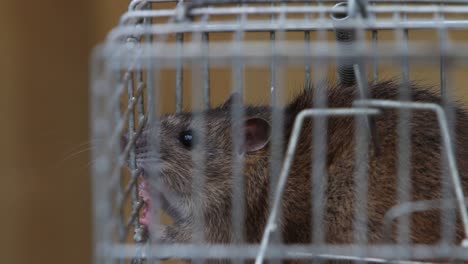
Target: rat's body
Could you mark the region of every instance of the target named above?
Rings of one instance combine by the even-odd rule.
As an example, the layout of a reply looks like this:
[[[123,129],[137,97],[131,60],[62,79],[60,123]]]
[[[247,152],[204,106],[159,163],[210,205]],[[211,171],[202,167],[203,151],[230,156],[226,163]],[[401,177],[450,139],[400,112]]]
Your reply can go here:
[[[231,243],[234,239],[231,230],[232,161],[233,157],[232,147],[230,101],[221,106],[206,113],[207,123],[206,151],[201,151],[202,146],[184,144],[188,130],[194,131],[195,137],[200,124],[193,123],[190,112],[164,117],[161,122],[161,149],[160,166],[162,187],[176,197],[177,202],[169,202],[166,208],[175,219],[175,225],[160,228],[157,239],[171,243],[190,242],[193,226],[193,199],[200,199],[204,203],[205,235],[206,243]],[[324,223],[323,229],[325,242],[334,244],[353,243],[353,224],[355,205],[355,192],[354,177],[356,156],[355,151],[355,117],[329,117],[328,122],[328,140],[326,157],[328,180],[325,190]],[[269,123],[272,110],[268,107],[246,107],[246,143],[243,147],[246,209],[245,235],[248,243],[259,243],[269,214],[268,202],[269,178]],[[383,242],[383,219],[386,212],[398,203],[398,160],[397,111],[392,109],[374,117],[379,153],[375,154],[371,146],[369,153],[368,182],[368,239],[371,244]],[[313,152],[312,139],[312,119],[306,119],[283,197],[282,217],[280,225],[284,242],[290,244],[311,243],[311,189],[310,177],[312,168],[311,156]],[[411,156],[412,200],[438,199],[442,198],[441,181],[441,140],[439,127],[434,112],[417,110],[412,113]],[[433,244],[440,241],[440,214],[434,211],[412,215],[411,238],[413,243]],[[458,108],[454,144],[456,148],[457,163],[466,195],[468,192],[468,114]],[[296,115],[303,110],[312,107],[312,88],[299,96],[285,109],[284,148],[285,151]],[[192,195],[192,175],[194,168],[191,156],[193,150],[206,155],[205,192]],[[357,96],[357,87],[337,87],[328,91],[328,105],[333,108],[352,107],[352,102]],[[372,99],[398,100],[398,85],[390,81],[371,87]],[[146,177],[152,178],[156,166],[149,153],[141,150],[148,143],[140,138],[137,142],[138,164],[145,172]],[[440,98],[425,90],[414,86],[412,97],[413,101],[440,103]],[[460,241],[463,234],[458,222],[455,240]],[[145,132],[143,138],[152,134]]]

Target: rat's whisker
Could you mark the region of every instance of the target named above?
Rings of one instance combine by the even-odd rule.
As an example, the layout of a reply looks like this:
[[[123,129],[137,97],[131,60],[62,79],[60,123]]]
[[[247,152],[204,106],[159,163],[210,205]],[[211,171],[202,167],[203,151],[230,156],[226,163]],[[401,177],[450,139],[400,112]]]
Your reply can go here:
[[[96,149],[96,147],[91,146],[89,147],[85,147],[74,152],[69,154],[62,159],[62,163],[64,161],[66,161],[76,157],[77,156],[83,153],[88,152],[92,150]]]
[[[90,140],[86,140],[81,142],[76,145],[75,145],[68,150],[64,153],[66,155],[72,153],[73,153],[78,150],[82,149],[84,147],[93,147],[93,145],[97,143],[101,143],[107,141],[104,139],[92,139]]]

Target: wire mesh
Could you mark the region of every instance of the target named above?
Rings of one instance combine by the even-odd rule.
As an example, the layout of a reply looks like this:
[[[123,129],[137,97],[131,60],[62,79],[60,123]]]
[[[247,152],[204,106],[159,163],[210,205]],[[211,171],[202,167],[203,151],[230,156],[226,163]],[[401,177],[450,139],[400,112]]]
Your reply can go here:
[[[209,260],[253,261],[257,264],[287,260],[305,260],[313,262],[429,263],[438,261],[468,263],[468,219],[466,201],[468,175],[464,142],[464,116],[458,117],[454,98],[463,91],[462,74],[468,70],[468,45],[450,41],[452,35],[468,33],[468,1],[402,0],[335,1],[277,0],[210,1],[134,0],[106,41],[94,51],[92,63],[92,136],[106,139],[93,153],[95,263],[154,263],[169,259],[187,260],[199,263]],[[441,100],[412,103],[415,74],[435,83]],[[287,95],[309,90],[303,96],[309,98],[291,118]],[[388,85],[393,95],[377,100],[371,96],[385,77],[394,74],[394,82]],[[383,118],[393,124],[390,137],[379,128]],[[223,94],[233,100],[221,106],[213,100]],[[330,96],[329,87],[346,91],[337,97]],[[414,173],[438,178],[435,182],[422,180]],[[243,107],[250,103],[267,105],[263,107]],[[417,232],[428,232],[420,239],[413,234]],[[349,128],[337,134],[333,127]],[[440,220],[432,213],[439,208]],[[347,179],[342,182],[335,180],[344,175]]]

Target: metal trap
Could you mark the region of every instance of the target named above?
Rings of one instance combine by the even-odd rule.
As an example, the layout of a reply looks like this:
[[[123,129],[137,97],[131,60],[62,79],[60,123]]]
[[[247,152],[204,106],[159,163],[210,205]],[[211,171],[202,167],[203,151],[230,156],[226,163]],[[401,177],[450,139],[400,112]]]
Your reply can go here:
[[[301,0],[270,1],[256,0],[177,1],[140,0],[132,2],[118,25],[109,34],[106,42],[95,49],[92,61],[92,136],[103,140],[93,151],[94,225],[95,263],[154,263],[171,259],[199,262],[216,260],[268,262],[292,260],[313,262],[424,263],[438,262],[468,263],[467,235],[468,229],[466,198],[468,171],[461,171],[456,154],[459,147],[456,133],[455,102],[467,99],[468,45],[460,41],[468,35],[468,1],[400,0],[311,1]],[[330,194],[327,189],[333,178],[326,153],[331,151],[328,126],[330,121],[353,119],[355,129],[349,134],[354,158],[348,177],[354,181],[352,196],[352,219],[330,219],[332,208],[326,207]],[[427,153],[438,157],[440,176],[440,190],[431,195],[431,188],[419,199],[413,199],[412,174],[412,158],[421,154],[415,153],[414,123],[409,122],[423,110],[439,131],[440,152]],[[252,113],[243,105],[265,105],[270,107],[268,153],[264,173],[269,180],[254,185],[245,171],[251,165],[251,156],[237,155],[249,139],[233,136],[244,132],[245,125],[235,126]],[[283,210],[290,174],[298,173],[296,160],[298,149],[307,144],[312,146],[306,168],[310,176],[310,195],[302,198],[310,203],[309,224],[295,237],[307,237],[308,243],[298,243],[284,234],[284,214],[301,214],[291,205]],[[379,160],[376,155],[387,155],[374,118],[391,110],[399,117],[395,129],[394,171],[385,176],[393,176],[394,186],[392,204],[368,206],[388,193],[375,196],[372,185],[377,173],[371,169]],[[412,217],[440,217],[440,225],[428,228],[440,229],[431,243],[414,243]],[[211,134],[216,130],[202,125],[212,121],[215,115],[205,111],[217,108],[234,92],[239,95],[225,115],[229,117],[229,127],[224,134]],[[200,151],[188,151],[189,160],[176,143],[192,137],[193,127],[178,132],[178,118],[167,119],[166,114],[182,114],[192,112],[189,124],[198,124],[196,134]],[[300,112],[291,123],[282,109],[304,89],[313,95],[313,108]],[[369,97],[376,85],[389,78],[395,81],[398,93],[396,100],[373,100]],[[327,96],[327,88],[354,90],[355,97],[347,107],[332,107]],[[441,96],[440,102],[411,102],[411,86],[416,81]],[[180,238],[173,241],[157,241],[161,227],[176,226]],[[333,221],[350,224],[340,239],[329,238],[335,227]],[[301,129],[309,125],[310,140],[305,143],[300,135]],[[229,237],[218,238],[212,228],[228,230]],[[255,219],[253,205],[259,205],[263,214]],[[174,196],[164,190],[164,181],[173,187]],[[264,198],[264,202],[253,203],[244,197]],[[231,175],[225,183],[213,175]],[[163,178],[176,175],[186,173],[178,180]],[[221,197],[223,202],[211,202],[210,197]],[[142,139],[152,132],[151,143]],[[259,220],[257,225],[249,225],[249,219]],[[269,190],[262,194],[253,194],[256,190]],[[178,215],[185,215],[185,221],[178,221]],[[185,224],[187,234],[179,234]],[[340,206],[349,202],[345,195]],[[142,194],[149,185],[153,191]],[[220,118],[217,127],[225,127]],[[174,162],[163,158],[170,154]],[[148,215],[152,221],[143,223]]]

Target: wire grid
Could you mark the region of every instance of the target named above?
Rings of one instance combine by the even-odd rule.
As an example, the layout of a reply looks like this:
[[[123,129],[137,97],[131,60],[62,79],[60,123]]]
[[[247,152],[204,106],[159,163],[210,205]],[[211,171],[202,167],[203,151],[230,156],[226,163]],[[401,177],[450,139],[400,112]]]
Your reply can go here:
[[[465,65],[467,56],[466,45],[458,46],[446,40],[449,30],[465,30],[468,26],[468,1],[351,1],[344,3],[337,1],[145,1],[132,1],[117,28],[110,32],[107,42],[95,51],[93,63],[93,136],[109,138],[108,142],[94,153],[95,165],[93,169],[96,219],[95,229],[96,263],[128,262],[139,263],[172,257],[183,258],[255,258],[258,264],[264,259],[285,258],[338,260],[343,259],[370,262],[404,261],[413,258],[422,260],[449,256],[468,261],[467,249],[459,245],[399,245],[369,246],[364,242],[343,246],[316,244],[301,246],[269,245],[274,230],[279,212],[275,210],[281,199],[282,185],[288,174],[290,162],[297,137],[291,137],[285,157],[279,155],[270,157],[277,165],[270,168],[275,195],[271,199],[273,208],[261,244],[255,245],[204,246],[200,245],[163,245],[151,243],[145,228],[139,224],[139,213],[144,203],[138,195],[141,170],[136,164],[135,143],[147,122],[158,124],[161,87],[154,86],[161,77],[161,68],[169,68],[175,71],[175,112],[182,112],[183,102],[184,67],[192,67],[193,77],[200,85],[193,85],[193,103],[204,108],[211,108],[210,69],[227,65],[232,68],[233,91],[244,93],[243,70],[248,66],[269,66],[272,106],[284,103],[283,69],[290,65],[303,66],[305,81],[327,74],[318,65],[338,60],[339,81],[346,86],[357,83],[364,100],[367,93],[364,80],[369,79],[364,64],[373,66],[370,74],[375,82],[379,79],[379,60],[398,58],[402,66],[403,87],[407,86],[410,61],[439,62],[441,91],[444,98],[447,94],[447,66]],[[300,115],[294,126],[300,126],[303,119],[314,115],[319,124],[320,116],[349,115],[365,116],[378,114],[378,110],[364,107],[429,108],[438,114],[440,125],[447,130],[443,135],[451,175],[457,189],[457,200],[460,205],[463,195],[450,144],[450,111],[434,105],[413,105],[401,102],[395,105],[385,102],[366,100],[361,102],[360,108],[311,110]],[[404,189],[399,194],[402,204],[388,212],[389,220],[407,215],[414,210],[424,210],[448,205],[439,201],[412,203]],[[409,135],[409,127],[402,125],[398,128],[401,136],[399,174],[402,179],[408,179]],[[430,29],[437,31],[440,41],[435,53],[433,45],[416,44],[409,42],[408,31]],[[283,137],[279,131],[283,121],[281,113],[273,111],[273,143]],[[245,39],[246,32],[267,32],[271,41],[250,42]],[[395,43],[376,45],[381,31],[392,31],[395,35]],[[298,42],[285,41],[285,32],[303,32],[305,40]],[[213,39],[218,33],[232,33],[233,40],[227,43],[218,43]],[[326,149],[324,136],[314,136],[314,145],[318,151]],[[119,143],[121,134],[128,134],[129,142],[122,152]],[[323,170],[323,160],[314,160],[314,175]],[[358,137],[362,150],[369,140],[362,130]],[[361,184],[358,199],[366,201],[366,185]],[[326,108],[326,103],[318,90],[316,105]],[[336,43],[330,43],[325,34],[329,31],[336,33]],[[356,177],[365,183],[366,172],[363,166]],[[244,113],[239,109],[232,118],[240,119]],[[466,206],[459,206],[461,216],[466,215]],[[364,42],[366,31],[371,33],[370,42]],[[358,157],[365,164],[367,159],[364,153]],[[314,212],[321,212],[324,208],[313,208]],[[316,87],[322,80],[313,80]],[[281,144],[274,144],[277,149],[281,151]],[[244,190],[237,188],[237,194],[242,194]],[[365,208],[360,208],[361,214],[365,215]],[[401,232],[407,233],[404,223]],[[233,210],[240,212],[244,209],[240,207]],[[126,173],[125,166],[129,167],[130,173]],[[310,39],[314,32],[317,39]]]

